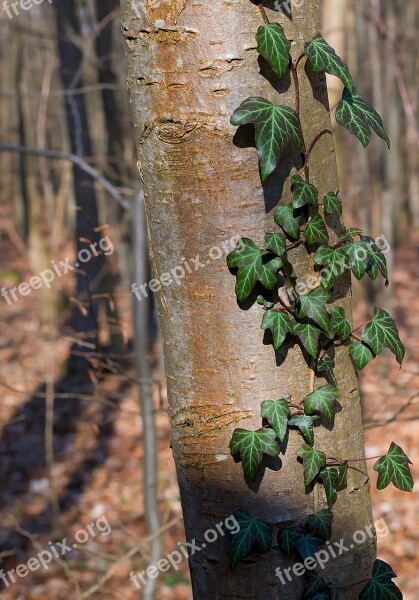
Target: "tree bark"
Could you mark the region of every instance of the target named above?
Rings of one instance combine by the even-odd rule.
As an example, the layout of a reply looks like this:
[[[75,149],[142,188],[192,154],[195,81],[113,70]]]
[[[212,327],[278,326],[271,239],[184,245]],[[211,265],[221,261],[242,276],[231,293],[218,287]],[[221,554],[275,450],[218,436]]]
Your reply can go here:
[[[263,479],[250,488],[245,482],[241,465],[233,462],[228,445],[235,427],[260,428],[259,404],[263,399],[276,399],[287,392],[298,402],[310,391],[311,372],[297,344],[290,347],[286,361],[265,342],[260,327],[262,315],[258,304],[241,311],[235,300],[235,280],[226,267],[225,258],[211,260],[209,250],[238,234],[262,243],[265,230],[272,230],[274,205],[290,201],[289,185],[281,189],[295,159],[290,154],[262,190],[254,146],[246,147],[229,123],[231,114],[247,96],[262,96],[276,103],[294,105],[293,87],[273,80],[258,61],[255,34],[262,21],[257,7],[246,1],[196,3],[189,0],[155,4],[122,0],[122,27],[126,43],[127,77],[135,123],[140,172],[143,180],[152,266],[156,277],[189,260],[199,256],[205,267],[186,275],[181,284],[162,287],[158,299],[173,436],[172,441],[188,540],[195,538],[200,547],[204,542],[203,533],[240,508],[277,525],[285,521],[305,522],[314,509],[313,495],[305,492],[301,466],[294,455],[303,440],[292,432],[279,472],[266,468]],[[189,558],[194,598],[207,600],[301,598],[303,577],[284,587],[275,575],[275,567],[292,567],[275,546],[269,554],[253,556],[229,572],[225,536]],[[316,429],[316,447],[341,458],[363,457],[363,435],[357,378],[345,347],[337,351],[337,377],[342,396],[334,430]],[[350,470],[348,489],[340,493],[334,509],[333,540],[351,539],[352,533],[372,523],[368,479],[358,471]],[[329,562],[324,575],[339,587],[348,586],[342,594],[346,600],[358,598],[361,581],[369,578],[375,553],[374,538]],[[314,136],[326,114],[327,94],[324,76],[306,76],[302,60],[300,70],[303,125],[306,142]],[[271,18],[282,23],[293,42],[292,53],[297,58],[307,40],[318,32],[319,1],[307,0],[300,9],[293,8],[292,21],[268,9]],[[316,146],[311,159],[311,179],[322,195],[338,188],[333,140],[327,133]],[[301,247],[291,256],[301,279],[308,274],[312,265]],[[348,279],[333,295],[350,317],[351,305]],[[327,506],[321,489],[319,509]],[[326,383],[318,376],[315,387]],[[273,87],[285,92],[280,98]],[[356,467],[365,472],[362,461]]]

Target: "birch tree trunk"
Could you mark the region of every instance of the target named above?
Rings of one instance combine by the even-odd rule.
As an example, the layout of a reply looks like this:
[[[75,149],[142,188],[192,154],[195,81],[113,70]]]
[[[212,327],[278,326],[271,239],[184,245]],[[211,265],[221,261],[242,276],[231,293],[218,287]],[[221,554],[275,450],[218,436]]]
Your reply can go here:
[[[272,84],[260,73],[254,33],[262,22],[258,8],[247,0],[196,2],[189,0],[156,3],[122,0],[122,27],[125,38],[128,84],[134,117],[140,170],[144,187],[151,259],[156,278],[182,264],[186,274],[180,285],[162,285],[158,299],[173,436],[172,441],[188,540],[195,538],[199,547],[205,542],[202,534],[240,508],[274,524],[292,520],[302,524],[315,508],[314,496],[305,493],[301,466],[294,456],[302,438],[291,433],[280,471],[266,469],[262,481],[250,489],[243,478],[242,467],[231,458],[228,445],[235,427],[256,428],[260,427],[259,405],[263,399],[276,399],[287,392],[300,401],[310,390],[310,371],[297,344],[290,348],[285,363],[262,338],[260,306],[241,311],[235,300],[235,278],[228,272],[224,256],[216,261],[214,248],[238,234],[262,243],[265,229],[272,230],[272,211],[279,200],[289,203],[288,184],[280,197],[294,157],[288,156],[278,173],[261,189],[256,151],[241,141],[229,123],[230,115],[247,96],[264,96],[277,104],[279,98]],[[275,575],[276,567],[286,568],[294,564],[283,558],[276,544],[269,554],[253,556],[229,572],[225,536],[189,558],[195,600],[260,599],[300,599],[303,577],[284,587]],[[337,374],[342,410],[337,416],[334,431],[318,429],[316,445],[339,457],[363,457],[363,435],[357,378],[345,348],[337,351]],[[368,480],[360,471],[350,470],[348,489],[340,493],[334,509],[333,540],[345,538],[349,543],[354,533],[372,522]],[[374,538],[329,562],[324,576],[341,588],[344,600],[356,600],[362,586],[357,583],[369,578],[375,553]],[[312,138],[326,115],[327,91],[324,76],[306,76],[302,60],[300,69],[303,127],[306,140]],[[281,22],[293,42],[292,55],[299,56],[305,42],[318,32],[319,1],[307,0],[300,9],[294,8],[292,21],[268,9],[271,19]],[[333,138],[324,134],[311,157],[311,179],[322,194],[338,189]],[[352,311],[348,279],[334,294],[349,316]],[[293,250],[301,278],[309,273],[310,263],[303,248]],[[294,106],[293,88],[285,85],[280,102]],[[198,256],[203,266],[196,271],[193,260]],[[319,509],[327,506],[320,490]],[[193,272],[186,273],[185,256]],[[319,376],[316,387],[325,383]],[[356,466],[365,471],[362,461]]]

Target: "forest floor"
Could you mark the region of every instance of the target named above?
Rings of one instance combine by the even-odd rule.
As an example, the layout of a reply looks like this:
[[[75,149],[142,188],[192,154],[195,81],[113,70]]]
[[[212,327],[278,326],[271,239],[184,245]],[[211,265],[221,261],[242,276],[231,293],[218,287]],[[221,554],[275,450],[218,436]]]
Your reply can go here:
[[[129,579],[129,571],[142,571],[146,558],[146,549],[141,547],[133,559],[126,556],[145,536],[141,487],[142,476],[141,423],[132,372],[116,368],[102,380],[84,388],[64,375],[63,368],[71,346],[71,338],[63,315],[58,337],[41,328],[36,317],[36,292],[9,306],[1,297],[0,324],[0,383],[2,408],[0,418],[0,521],[0,568],[14,569],[49,547],[49,543],[64,540],[71,547],[61,559],[11,582],[0,593],[3,600],[56,600],[74,598],[119,598],[137,600],[139,594]],[[372,471],[373,461],[369,461],[375,519],[383,518],[390,532],[378,540],[379,557],[390,563],[399,576],[397,580],[406,600],[416,600],[419,581],[419,446],[417,442],[419,409],[419,333],[419,235],[415,235],[395,255],[393,312],[407,350],[405,361],[400,371],[393,355],[385,354],[368,366],[361,378],[367,457],[384,454],[393,440],[402,446],[414,464],[412,468],[416,488],[412,495],[398,491],[391,486],[381,493],[373,489],[377,474]],[[153,386],[156,401],[159,450],[159,477],[160,503],[164,523],[175,522],[164,534],[164,555],[184,539],[180,504],[173,461],[169,444],[170,435],[164,389]],[[159,579],[159,600],[189,600],[191,596],[186,560],[179,569],[162,573]],[[13,273],[20,272],[22,282],[31,276],[24,258],[18,259],[7,237],[0,239],[0,250],[9,273],[1,272],[0,285],[13,286]],[[53,486],[52,503],[45,457],[45,398],[51,398],[52,384],[55,397],[53,464],[48,463]],[[125,296],[121,302],[123,319],[128,319],[130,298]],[[355,322],[365,322],[366,316],[360,308],[355,314]],[[49,507],[58,500],[59,515]],[[69,282],[61,280],[56,284],[65,289]],[[76,538],[84,542],[73,548]],[[130,332],[124,320],[125,334]],[[77,584],[82,591],[75,595]]]

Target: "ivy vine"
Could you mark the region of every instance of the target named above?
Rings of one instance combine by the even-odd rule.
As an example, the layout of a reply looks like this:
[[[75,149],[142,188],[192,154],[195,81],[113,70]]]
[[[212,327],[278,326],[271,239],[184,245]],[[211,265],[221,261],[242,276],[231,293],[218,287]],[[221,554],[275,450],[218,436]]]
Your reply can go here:
[[[280,551],[287,557],[311,557],[332,535],[333,506],[339,492],[347,488],[347,475],[352,463],[364,459],[331,457],[315,446],[315,428],[322,425],[333,428],[340,392],[334,372],[336,347],[346,346],[355,369],[361,370],[387,347],[401,366],[405,352],[395,322],[386,311],[376,307],[369,322],[352,331],[342,306],[330,306],[333,288],[348,270],[359,280],[367,274],[373,281],[381,274],[387,286],[388,276],[385,256],[376,241],[358,229],[347,229],[342,225],[339,241],[331,245],[325,219],[326,215],[342,216],[342,203],[338,190],[332,190],[320,200],[318,189],[310,182],[309,161],[312,150],[326,130],[326,123],[332,112],[336,110],[336,120],[366,147],[370,142],[372,130],[391,147],[381,117],[356,89],[348,67],[319,33],[305,44],[303,53],[294,59],[291,54],[291,43],[280,24],[269,22],[265,9],[259,4],[264,23],[256,32],[257,50],[268,62],[279,79],[290,72],[295,88],[295,106],[275,105],[261,97],[246,98],[230,118],[233,126],[254,125],[262,184],[274,172],[289,144],[294,144],[304,156],[304,165],[288,180],[293,200],[289,205],[280,204],[273,215],[278,231],[266,233],[263,248],[247,238],[242,238],[227,258],[227,264],[236,277],[235,295],[240,303],[257,292],[257,301],[263,309],[261,328],[270,332],[273,348],[277,350],[284,347],[285,342],[296,341],[306,355],[312,371],[311,392],[303,398],[294,400],[287,393],[275,400],[263,400],[260,405],[261,428],[255,431],[239,428],[234,430],[230,444],[231,453],[242,465],[244,476],[252,481],[257,478],[264,455],[277,457],[289,429],[298,431],[303,443],[296,453],[301,463],[305,488],[316,490],[319,483],[323,486],[328,508],[315,511],[304,527],[272,525],[241,510],[235,516],[241,527],[239,532],[231,536],[229,566],[233,567],[253,551],[268,552],[271,548],[274,530],[276,526]],[[304,59],[312,72],[325,72],[339,78],[344,86],[341,100],[329,110],[318,132],[307,144],[301,128],[299,64]],[[387,454],[378,458],[373,469],[378,473],[377,488],[381,490],[391,483],[402,491],[412,491],[413,485],[409,458],[397,444],[392,443]],[[403,598],[400,591],[391,579],[396,575],[386,563],[376,559],[371,578],[359,594],[362,600]],[[303,599],[339,598],[338,590],[312,570],[306,577]],[[312,259],[314,276],[310,276],[310,287],[297,280],[289,252],[299,246],[304,247]],[[321,374],[328,383],[315,389],[315,374]],[[360,337],[355,333],[362,328]]]

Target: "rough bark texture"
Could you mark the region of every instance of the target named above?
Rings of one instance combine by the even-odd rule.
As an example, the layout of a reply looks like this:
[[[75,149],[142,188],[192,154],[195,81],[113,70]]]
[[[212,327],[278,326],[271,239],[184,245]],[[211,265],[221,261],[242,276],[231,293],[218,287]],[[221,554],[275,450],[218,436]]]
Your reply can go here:
[[[242,310],[235,301],[235,278],[229,273],[224,259],[210,260],[208,250],[237,234],[262,242],[265,230],[272,230],[274,205],[290,201],[289,184],[282,189],[296,158],[290,154],[262,191],[254,145],[229,125],[230,115],[247,96],[260,96],[294,106],[294,91],[290,81],[278,82],[256,55],[255,32],[262,23],[258,9],[247,0],[201,2],[182,0],[157,3],[122,0],[122,26],[127,46],[128,83],[135,122],[140,171],[143,179],[153,269],[157,277],[198,254],[206,267],[187,275],[180,285],[164,286],[158,297],[173,434],[173,446],[188,539],[195,538],[201,547],[204,533],[240,507],[275,524],[290,520],[303,523],[314,508],[313,494],[304,489],[302,467],[294,455],[303,440],[292,432],[280,471],[267,467],[255,486],[245,483],[241,466],[230,457],[229,444],[234,427],[260,428],[259,402],[288,393],[300,401],[310,390],[310,370],[297,343],[276,355],[260,329],[262,309],[254,303]],[[194,599],[300,599],[303,582],[301,577],[284,587],[275,575],[275,568],[292,566],[275,547],[269,554],[252,557],[233,571],[227,570],[227,538],[221,537],[190,559]],[[357,379],[345,348],[337,355],[337,380],[342,393],[334,430],[316,429],[316,447],[338,457],[363,457],[363,437]],[[334,508],[333,541],[343,537],[350,545],[353,532],[372,523],[368,484],[364,475],[351,469],[347,491],[341,492]],[[370,540],[330,562],[325,573],[340,588],[369,578],[376,541]],[[327,97],[324,77],[307,75],[302,60],[300,72],[303,127],[306,140],[310,140],[324,118]],[[305,41],[318,32],[318,1],[307,0],[301,8],[293,10],[292,21],[268,10],[271,17],[282,23],[293,42],[292,53],[298,57]],[[323,194],[338,189],[333,140],[327,133],[314,150],[311,161],[311,180]],[[301,279],[309,273],[310,263],[304,249],[296,249],[293,256]],[[349,281],[334,293],[337,301],[350,314]],[[346,600],[358,598],[360,585],[341,591]],[[321,488],[319,508],[327,506]],[[316,377],[316,387],[326,382]],[[279,99],[275,89],[285,92]],[[365,471],[362,461],[355,466]]]

